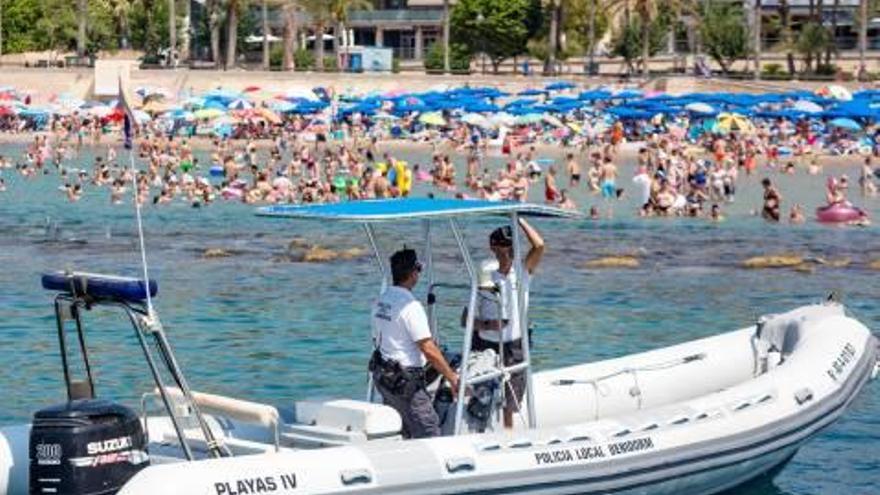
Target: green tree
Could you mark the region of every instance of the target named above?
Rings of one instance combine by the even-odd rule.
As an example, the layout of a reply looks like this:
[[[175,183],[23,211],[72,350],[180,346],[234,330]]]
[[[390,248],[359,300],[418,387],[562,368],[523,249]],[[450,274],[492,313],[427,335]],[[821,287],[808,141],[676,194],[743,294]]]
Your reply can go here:
[[[77,54],[80,58],[85,55],[87,47],[87,29],[89,14],[88,4],[87,0],[77,0],[77,22],[78,28],[76,48],[77,48]]]
[[[669,19],[675,12],[679,15],[685,13],[696,14],[696,5],[694,0],[606,0],[604,7],[607,13],[613,18],[623,13],[623,31],[627,30],[632,26],[631,14],[635,12],[640,20],[639,25],[641,32],[638,37],[641,44],[640,55],[643,76],[648,74],[648,59],[659,50],[654,49],[653,43],[656,27],[660,24],[666,25],[673,20]],[[632,38],[631,33],[621,38]]]
[[[530,0],[459,0],[451,13],[451,27],[453,40],[466,46],[471,54],[478,51],[485,53],[490,59],[494,70],[497,74],[500,63],[504,60],[525,52],[528,39],[528,14],[530,10]]]
[[[621,57],[625,60],[629,73],[635,73],[635,63],[641,59],[644,65],[646,60],[657,53],[663,48],[666,35],[666,27],[661,23],[654,23],[644,27],[645,21],[641,18],[631,18],[629,23],[622,27],[613,40],[612,55]],[[647,54],[644,52],[647,45]],[[647,34],[647,38],[643,37]]]
[[[823,26],[810,21],[802,27],[795,45],[795,50],[803,56],[805,72],[815,72],[813,64],[813,60],[817,60],[817,65],[820,65],[822,55],[829,46],[833,44],[833,39],[830,32]]]
[[[721,67],[724,74],[728,73],[732,64],[747,57],[749,53],[749,33],[745,24],[742,8],[729,4],[709,4],[704,9],[700,26],[703,45],[706,51]]]
[[[449,66],[447,71],[445,65],[444,48],[442,43],[435,43],[429,49],[426,54],[424,61],[425,68],[430,71],[441,71],[448,72],[449,70],[457,72],[465,72],[469,70],[471,61],[471,55],[467,47],[458,43],[450,45],[449,50]]]

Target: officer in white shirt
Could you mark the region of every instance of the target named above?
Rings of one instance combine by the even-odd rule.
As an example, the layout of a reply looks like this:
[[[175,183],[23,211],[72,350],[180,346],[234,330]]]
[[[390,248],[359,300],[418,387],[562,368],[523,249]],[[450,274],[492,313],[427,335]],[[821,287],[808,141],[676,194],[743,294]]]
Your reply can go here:
[[[500,312],[482,308],[475,319],[474,326],[475,331],[472,342],[472,349],[478,351],[492,348],[503,353],[505,366],[512,366],[523,362],[522,331],[519,321],[520,317],[517,276],[513,269],[514,258],[512,229],[508,225],[497,229],[492,232],[489,239],[490,248],[495,256],[499,267],[490,275],[500,300]],[[522,277],[525,288],[525,306],[528,307],[528,298],[530,277],[542,259],[545,247],[543,238],[525,219],[520,219],[519,224],[531,246],[524,259],[525,272]],[[505,391],[504,424],[506,428],[513,428],[513,416],[520,408],[525,388],[525,376],[523,371],[512,374]]]
[[[383,397],[383,402],[398,411],[403,422],[404,436],[411,438],[439,436],[441,432],[438,415],[433,406],[433,401],[426,389],[424,366],[428,362],[450,383],[455,397],[458,387],[459,377],[452,369],[432,338],[426,313],[422,305],[413,295],[411,291],[418,283],[421,270],[415,251],[405,247],[390,257],[393,285],[383,292],[375,304],[372,315],[373,335],[376,348],[370,367],[376,387]]]

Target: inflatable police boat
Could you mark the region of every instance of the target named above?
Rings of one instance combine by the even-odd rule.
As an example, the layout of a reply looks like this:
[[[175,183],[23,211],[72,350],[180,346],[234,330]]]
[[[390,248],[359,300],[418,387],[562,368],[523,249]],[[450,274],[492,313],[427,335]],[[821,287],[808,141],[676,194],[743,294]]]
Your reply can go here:
[[[189,387],[158,318],[148,302],[159,292],[155,282],[75,272],[45,274],[42,286],[55,293],[55,308],[67,402],[36,411],[31,424],[0,429],[0,494],[234,495],[359,493],[364,494],[540,493],[709,494],[724,491],[783,466],[805,442],[839,418],[880,367],[877,338],[835,302],[806,306],[781,314],[767,316],[740,330],[632,356],[532,373],[526,343],[525,362],[516,369],[506,368],[491,349],[477,354],[464,344],[460,358],[461,392],[455,401],[447,385],[436,381],[431,387],[446,436],[416,440],[402,438],[400,416],[370,394],[371,400],[300,400],[277,406],[195,391]],[[87,311],[100,305],[118,308],[130,321],[155,384],[134,407],[96,397],[84,322]],[[266,215],[358,221],[364,224],[375,254],[382,259],[374,239],[374,224],[422,205],[432,222],[448,218],[471,278],[469,309],[474,309],[478,281],[456,220],[467,214],[508,215],[513,223],[522,215],[560,216],[564,213],[545,207],[474,202],[397,204],[379,201],[359,205],[355,214],[330,208],[263,210]],[[523,417],[512,430],[503,429],[499,417],[506,380],[515,371],[528,375]],[[433,281],[428,314],[435,331],[435,290],[443,285]],[[426,228],[426,267],[431,281],[430,227]],[[464,342],[471,342],[472,316],[465,324]]]

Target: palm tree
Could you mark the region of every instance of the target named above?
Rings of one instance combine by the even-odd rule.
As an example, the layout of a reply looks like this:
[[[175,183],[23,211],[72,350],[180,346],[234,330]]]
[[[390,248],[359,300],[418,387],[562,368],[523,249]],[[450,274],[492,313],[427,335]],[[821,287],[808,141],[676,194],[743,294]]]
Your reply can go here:
[[[87,0],[78,0],[77,5],[78,35],[77,33],[77,57],[83,57],[86,51],[87,33],[88,5]]]
[[[869,19],[868,10],[868,0],[860,0],[859,25],[859,63],[858,76],[859,80],[863,79],[867,72],[866,58],[867,44],[867,35]]]
[[[226,18],[227,22],[227,39],[226,62],[227,68],[233,68],[236,64],[236,59],[238,20],[238,11],[246,0],[227,0],[226,6],[227,10]]]
[[[369,0],[330,0],[330,5],[331,17],[335,23],[334,34],[335,34],[333,44],[335,53],[338,61],[342,60],[339,46],[339,41],[345,31],[349,12],[353,10],[372,10],[374,4]]]
[[[208,13],[208,20],[210,35],[210,39],[212,59],[214,63],[215,69],[220,67],[221,60],[220,45],[220,30],[223,23],[224,17],[221,0],[207,0],[205,5]]]
[[[449,73],[451,69],[450,60],[450,17],[449,0],[443,0],[443,46],[444,68],[444,73]]]
[[[624,25],[629,27],[631,11],[635,11],[640,18],[641,32],[641,58],[642,72],[644,76],[648,76],[648,62],[651,50],[651,34],[652,24],[656,21],[659,6],[663,5],[667,8],[674,9],[679,12],[696,15],[695,1],[691,0],[606,0],[605,8],[611,18],[615,17],[622,10],[624,14]]]
[[[826,51],[825,64],[829,66],[831,65],[831,61],[832,53],[837,51],[838,23],[838,13],[840,5],[840,0],[834,0],[831,23],[831,42]]]
[[[192,0],[184,0],[184,25],[182,31],[182,38],[180,52],[180,60],[187,62],[190,60],[191,55],[190,51],[192,27]]]
[[[262,66],[263,70],[269,70],[270,66],[269,39],[268,8],[268,0],[262,0],[261,7],[261,14],[262,34],[263,38],[262,43]]]
[[[0,0],[0,56],[2,56],[3,38],[2,34],[3,32],[2,14],[3,4],[3,0]]]
[[[176,14],[176,0],[168,0],[168,17],[169,39],[169,47],[168,60],[170,64],[173,60],[174,54],[177,48],[177,37]]]
[[[788,71],[791,76],[795,75],[796,70],[793,50],[794,46],[793,35],[791,27],[791,17],[790,13],[789,0],[780,0],[779,3],[780,16],[782,20],[783,41],[788,67]]]
[[[754,79],[759,80],[761,77],[761,66],[762,44],[762,24],[763,20],[762,11],[762,0],[756,0],[754,8],[754,60]]]
[[[284,20],[283,43],[283,52],[282,70],[289,71],[295,69],[295,60],[293,55],[296,48],[297,30],[296,13],[299,5],[294,1],[287,1],[282,4],[282,13]]]
[[[119,47],[122,49],[129,49],[130,27],[128,20],[132,5],[130,0],[113,0],[110,5],[110,9],[116,29],[116,33],[119,39]]]
[[[333,21],[333,15],[332,4],[326,0],[301,0],[300,3],[303,7],[311,16],[315,42],[315,69],[320,72],[324,70],[324,37],[327,26]]]
[[[559,16],[561,5],[560,0],[550,0],[548,7],[551,15],[550,20],[550,30],[548,38],[548,56],[545,62],[544,73],[548,75],[555,74],[556,70],[556,58],[558,50],[559,32]]]

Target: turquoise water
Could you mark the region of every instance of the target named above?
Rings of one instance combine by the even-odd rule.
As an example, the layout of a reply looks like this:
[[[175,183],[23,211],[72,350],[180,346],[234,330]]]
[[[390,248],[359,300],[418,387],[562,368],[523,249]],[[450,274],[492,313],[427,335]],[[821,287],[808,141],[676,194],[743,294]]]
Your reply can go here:
[[[758,177],[741,180],[736,203],[724,207],[729,219],[718,226],[701,220],[635,218],[632,196],[614,204],[615,221],[535,221],[548,243],[548,252],[533,286],[531,317],[536,326],[536,360],[539,367],[559,366],[615,356],[685,341],[749,325],[757,316],[824,299],[830,291],[837,291],[854,314],[873,329],[880,329],[880,272],[868,270],[867,263],[880,257],[878,228],[829,228],[810,221],[804,226],[769,225],[748,213],[760,206]],[[224,202],[200,209],[177,203],[159,208],[147,207],[144,215],[151,272],[160,282],[160,293],[156,303],[182,365],[194,389],[289,405],[296,398],[340,395],[360,397],[365,393],[364,366],[369,353],[369,305],[377,290],[378,278],[370,257],[320,264],[299,263],[287,250],[292,240],[336,248],[365,247],[362,231],[354,226],[281,221],[254,217],[252,207]],[[28,182],[4,170],[10,190],[0,194],[0,338],[4,369],[0,384],[6,393],[0,411],[0,424],[25,421],[33,410],[64,399],[50,294],[39,289],[40,272],[67,268],[137,275],[139,267],[132,206],[110,206],[107,190],[88,190],[82,202],[69,204],[57,188],[56,177]],[[803,448],[779,476],[750,488],[752,494],[871,494],[880,492],[880,390],[873,383],[839,422]],[[127,322],[111,312],[88,314],[99,395],[133,400],[150,388],[148,374]],[[739,267],[747,257],[784,251],[829,259],[850,258],[848,267],[816,266],[812,274],[789,270],[746,270]],[[774,175],[786,199],[803,203],[808,217],[822,199],[822,178]],[[436,247],[439,280],[459,282],[464,271],[450,241],[442,240]],[[406,242],[417,245],[423,236],[420,224],[381,227],[381,245],[387,251]],[[641,267],[624,270],[592,270],[582,267],[587,260],[614,253],[638,253]],[[454,344],[463,294],[442,293],[444,334]],[[478,259],[488,255],[484,239],[494,224],[485,222],[466,225],[471,250]],[[880,220],[880,200],[859,198],[852,196]],[[573,194],[580,206],[603,205],[581,189]],[[202,256],[207,248],[225,249],[234,256],[208,259]],[[5,148],[0,154],[18,153],[18,149]],[[421,157],[403,154],[413,162]]]

